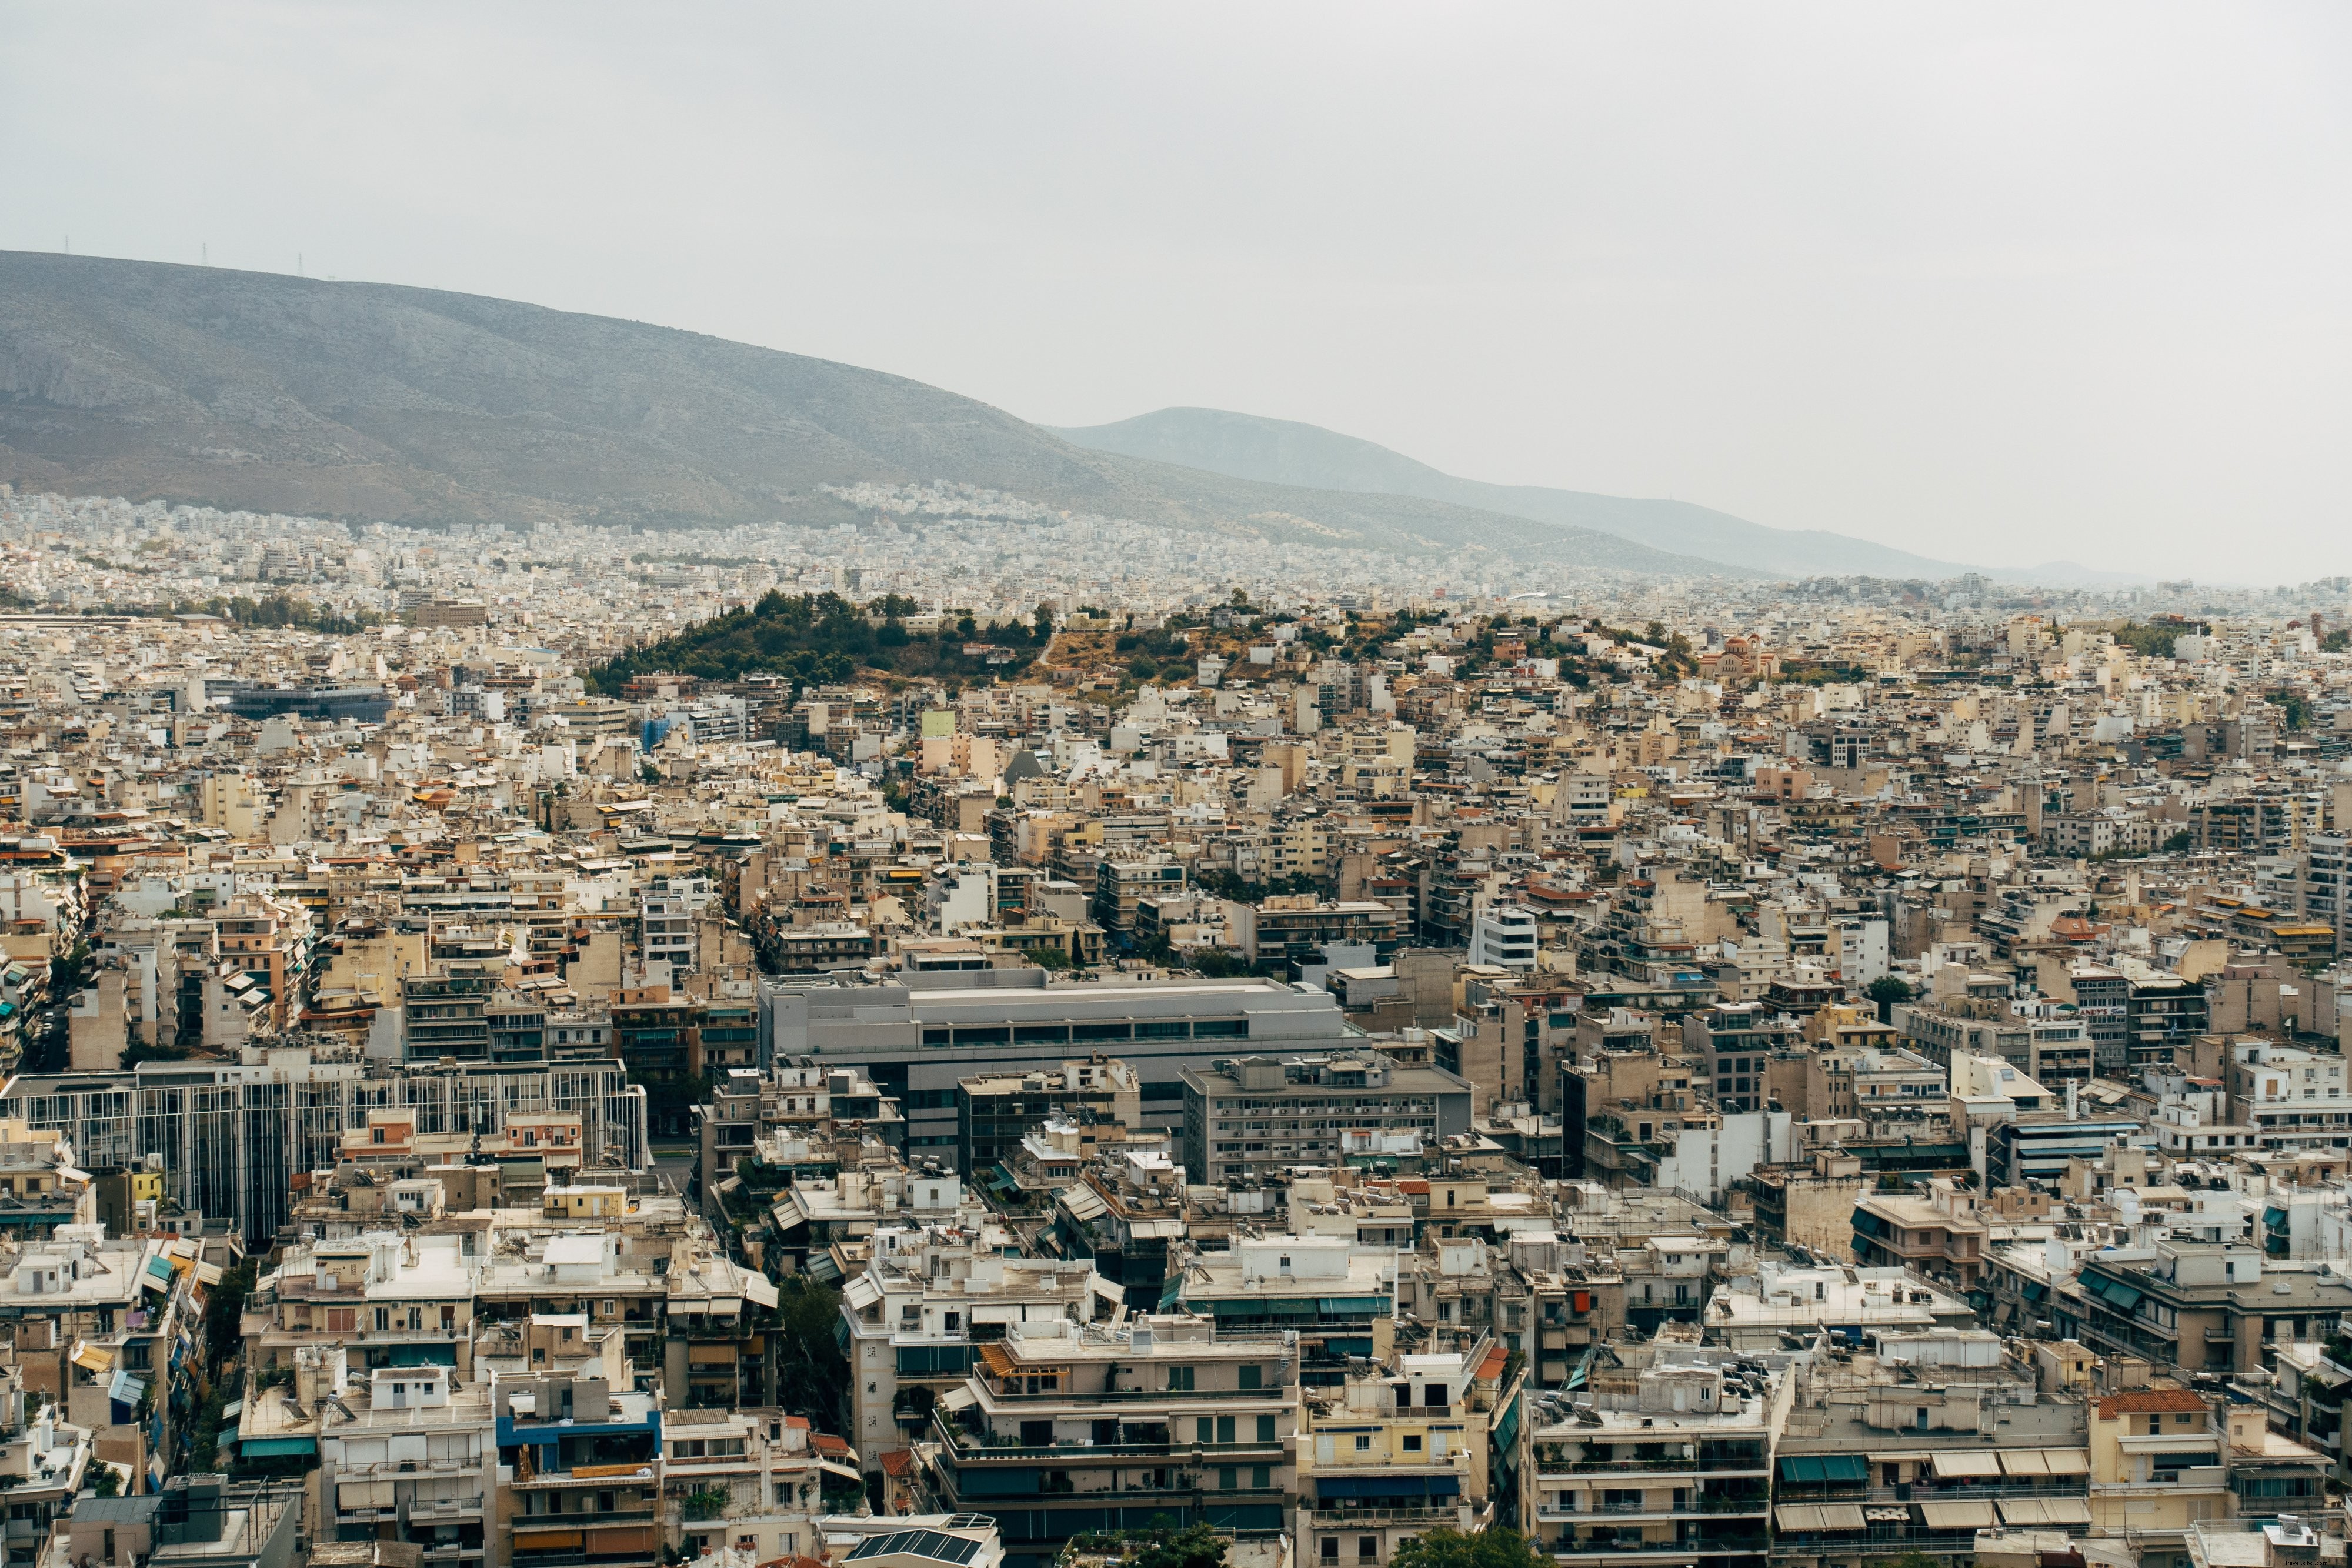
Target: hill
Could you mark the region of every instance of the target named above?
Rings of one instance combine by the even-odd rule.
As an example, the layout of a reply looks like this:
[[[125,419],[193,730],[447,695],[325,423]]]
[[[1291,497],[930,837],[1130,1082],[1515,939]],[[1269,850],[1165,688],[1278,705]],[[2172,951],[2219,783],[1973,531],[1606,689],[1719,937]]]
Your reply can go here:
[[[1774,529],[1685,501],[1622,498],[1542,487],[1497,485],[1453,476],[1386,447],[1311,425],[1206,408],[1174,407],[1095,427],[1059,427],[1055,432],[1078,446],[1261,481],[1360,493],[1378,492],[1440,500],[1566,527],[1588,529],[1776,576],[1846,575],[1942,579],[1971,569],[1825,531]]]
[[[892,596],[877,602],[884,620],[873,625],[859,606],[831,593],[797,596],[772,591],[752,606],[736,609],[625,654],[588,672],[591,690],[616,695],[633,676],[670,671],[717,681],[730,681],[758,671],[790,679],[795,691],[809,683],[849,680],[861,668],[939,679],[968,679],[985,672],[1011,677],[1024,672],[1051,640],[1050,624],[978,626],[969,618],[932,632],[911,632],[900,620],[918,609],[912,602]]]
[[[1491,548],[1521,563],[1550,563],[1677,576],[1726,570],[1603,531],[1481,510],[1441,498],[1319,489],[1206,471],[1077,445],[987,405],[895,375],[656,326],[436,290],[40,253],[0,252],[0,479],[16,486],[431,526],[488,520],[525,527],[541,520],[641,526],[840,521],[853,514],[821,485],[958,482],[1001,489],[1038,504],[1179,528],[1412,553]]]

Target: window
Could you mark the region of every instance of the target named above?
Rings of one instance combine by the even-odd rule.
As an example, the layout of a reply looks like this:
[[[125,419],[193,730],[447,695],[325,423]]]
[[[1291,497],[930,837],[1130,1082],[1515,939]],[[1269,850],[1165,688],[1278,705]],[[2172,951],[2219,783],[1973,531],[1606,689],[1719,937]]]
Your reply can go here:
[[[1319,1545],[1319,1559],[1326,1563],[1338,1563],[1339,1542],[1337,1537],[1326,1537],[1321,1539]]]
[[[1271,1489],[1271,1467],[1265,1465],[1252,1466],[1250,1486],[1255,1489],[1262,1491]]]
[[[1258,1391],[1262,1385],[1262,1369],[1258,1364],[1243,1364],[1238,1370],[1238,1387],[1244,1391]]]
[[[1218,1475],[1219,1479],[1218,1482],[1219,1489],[1228,1490],[1238,1489],[1239,1484],[1239,1472],[1237,1467],[1219,1467]]]
[[[1354,1451],[1358,1453],[1369,1453],[1373,1442],[1369,1435],[1357,1435],[1354,1438]]]
[[[1416,1454],[1423,1451],[1423,1443],[1422,1436],[1418,1434],[1407,1434],[1402,1436],[1402,1444],[1404,1452]]]
[[[1167,1392],[1190,1393],[1194,1391],[1194,1367],[1188,1366],[1171,1366],[1167,1369]]]
[[[1276,1442],[1276,1417],[1271,1415],[1261,1415],[1256,1417],[1255,1429],[1255,1438],[1260,1444]]]
[[[1376,1561],[1379,1555],[1379,1538],[1375,1536],[1360,1536],[1358,1542],[1358,1557],[1360,1562],[1370,1562]]]

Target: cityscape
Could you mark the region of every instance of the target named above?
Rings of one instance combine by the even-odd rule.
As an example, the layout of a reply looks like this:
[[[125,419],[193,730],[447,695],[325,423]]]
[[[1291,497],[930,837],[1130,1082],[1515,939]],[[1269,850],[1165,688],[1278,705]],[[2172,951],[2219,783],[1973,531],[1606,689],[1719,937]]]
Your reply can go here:
[[[38,493],[0,498],[0,713],[6,724],[5,1118],[21,1516],[77,1563],[98,1530],[146,1531],[139,1555],[480,1563],[745,1564],[837,1552],[1041,1563],[1203,1526],[1241,1560],[1381,1565],[1432,1530],[1509,1530],[1560,1564],[1995,1558],[2054,1534],[2187,1563],[2252,1516],[2290,1547],[2340,1506],[2352,1110],[2344,1099],[2352,822],[2352,584],[2056,591],[1989,581],[1564,579],[1505,594],[1471,562],[1215,552],[1133,522],[1042,516],[1001,494],[867,487],[856,525],[607,535],[586,529],[431,531]]]
[[[2352,1568],[2352,530],[2347,530],[2352,13],[2323,5],[0,5],[0,1568]]]

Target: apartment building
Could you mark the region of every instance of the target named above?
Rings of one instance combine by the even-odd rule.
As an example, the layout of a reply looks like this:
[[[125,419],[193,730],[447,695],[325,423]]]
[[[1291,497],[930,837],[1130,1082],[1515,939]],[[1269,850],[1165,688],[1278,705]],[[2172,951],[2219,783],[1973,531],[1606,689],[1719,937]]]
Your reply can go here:
[[[511,1455],[511,1480],[499,1489],[500,1510],[494,1526],[506,1563],[513,1568],[556,1568],[583,1561],[614,1568],[656,1568],[662,1562],[661,1501],[664,1484],[663,1413],[658,1394],[614,1388],[601,1367],[593,1373],[548,1371],[493,1372],[488,1389],[501,1464]]]
[[[1252,1057],[1183,1068],[1183,1158],[1190,1179],[1198,1184],[1238,1178],[1279,1184],[1299,1164],[1335,1165],[1341,1163],[1343,1134],[1363,1132],[1416,1135],[1424,1147],[1471,1129],[1473,1089],[1467,1080],[1438,1067],[1403,1067],[1373,1051],[1357,1053],[1276,1058]]]
[[[1402,1543],[1433,1528],[1471,1531],[1517,1521],[1520,1510],[1517,1380],[1505,1376],[1509,1356],[1491,1336],[1464,1331],[1351,1370],[1339,1385],[1317,1384],[1305,1389],[1297,1440],[1297,1562],[1339,1568],[1381,1568]]]
[[[1023,1139],[1051,1117],[1083,1118],[1130,1127],[1142,1126],[1140,1081],[1127,1064],[1098,1053],[1085,1061],[1067,1061],[1053,1071],[977,1075],[960,1079],[956,1087],[957,1169],[968,1178],[978,1179],[1019,1151]]]
[[[1710,1364],[1719,1356],[1684,1347],[1654,1346],[1620,1352],[1626,1363],[1606,1391],[1595,1384],[1585,1406],[1557,1404],[1532,1411],[1528,1426],[1532,1545],[1562,1564],[1646,1563],[1764,1568],[1770,1548],[1773,1447],[1787,1413],[1789,1373]]]
[[[1233,1332],[1195,1318],[1150,1314],[1120,1327],[1061,1321],[1008,1325],[1005,1338],[981,1345],[971,1375],[940,1401],[931,1421],[930,1481],[942,1503],[996,1518],[1011,1568],[1042,1568],[1075,1533],[1148,1528],[1162,1519],[1229,1531],[1288,1532],[1296,1521],[1299,1366],[1294,1334]]]
[[[1975,1289],[1983,1271],[1992,1227],[1977,1215],[1974,1194],[1940,1177],[1918,1195],[1876,1193],[1863,1194],[1854,1207],[1853,1249],[1857,1262],[1868,1268],[1909,1268],[1963,1294]]]
[[[944,1226],[880,1227],[874,1233],[869,1267],[844,1284],[840,1312],[852,1375],[842,1423],[869,1472],[881,1473],[887,1455],[923,1439],[937,1399],[964,1381],[978,1346],[1003,1337],[1012,1324],[1065,1321],[1084,1323],[1108,1320],[1121,1303],[1121,1292],[1084,1260],[1003,1257],[1000,1237]]]
[[[2188,1374],[2251,1373],[2262,1369],[2271,1345],[2323,1337],[2352,1306],[2352,1281],[2311,1265],[2267,1264],[2260,1248],[2235,1242],[2196,1242],[2160,1238],[2151,1247],[2098,1253],[2084,1258],[2074,1281],[2053,1289],[2055,1327],[2102,1353],[2136,1355]]]
[[[481,1568],[491,1561],[489,1526],[498,1506],[499,1458],[487,1384],[461,1383],[451,1366],[426,1364],[379,1367],[354,1376],[342,1344],[320,1344],[298,1351],[288,1397],[312,1413],[314,1421],[271,1427],[274,1432],[315,1425],[322,1519],[318,1533],[338,1540],[369,1538],[408,1542],[452,1568]]]

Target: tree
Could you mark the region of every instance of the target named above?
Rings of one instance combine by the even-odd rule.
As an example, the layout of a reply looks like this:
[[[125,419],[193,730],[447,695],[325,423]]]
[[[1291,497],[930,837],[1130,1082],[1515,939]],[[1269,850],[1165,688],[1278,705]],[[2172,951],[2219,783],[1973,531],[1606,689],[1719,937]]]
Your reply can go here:
[[[778,1314],[783,1400],[788,1409],[824,1423],[835,1418],[850,1372],[834,1335],[839,1310],[839,1292],[803,1275],[790,1275],[779,1287]]]
[[[1910,1001],[1914,994],[1912,987],[1904,980],[1895,974],[1885,974],[1871,982],[1865,992],[1866,997],[1877,1006],[1881,1023],[1891,1022],[1891,1010],[1895,1005]]]
[[[2192,831],[2184,829],[2167,837],[2160,847],[2167,853],[2184,853],[2193,847],[2196,837]]]
[[[1034,608],[1033,619],[1035,628],[1035,641],[1042,647],[1050,641],[1054,628],[1054,617],[1052,605],[1041,601]]]
[[[1222,1568],[1228,1543],[1207,1524],[1200,1521],[1178,1530],[1171,1515],[1159,1514],[1146,1530],[1100,1534],[1087,1532],[1073,1539],[1071,1545],[1078,1551],[1098,1552],[1123,1562],[1125,1568]]]
[[[1536,1552],[1517,1531],[1504,1526],[1492,1526],[1471,1534],[1443,1527],[1425,1532],[1406,1542],[1391,1554],[1391,1568],[1549,1568],[1549,1560]]]

